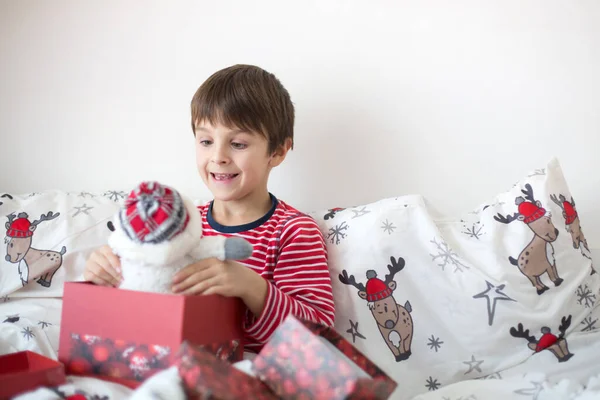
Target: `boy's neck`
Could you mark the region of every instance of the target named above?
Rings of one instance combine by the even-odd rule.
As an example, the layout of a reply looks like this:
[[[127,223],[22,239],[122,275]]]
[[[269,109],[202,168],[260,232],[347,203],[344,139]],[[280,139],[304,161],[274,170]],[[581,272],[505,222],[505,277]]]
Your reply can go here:
[[[272,200],[268,190],[254,195],[252,195],[241,200],[233,201],[222,201],[215,199],[212,206],[212,218],[218,223],[225,226],[235,226],[247,224],[256,221],[265,215],[272,208]]]

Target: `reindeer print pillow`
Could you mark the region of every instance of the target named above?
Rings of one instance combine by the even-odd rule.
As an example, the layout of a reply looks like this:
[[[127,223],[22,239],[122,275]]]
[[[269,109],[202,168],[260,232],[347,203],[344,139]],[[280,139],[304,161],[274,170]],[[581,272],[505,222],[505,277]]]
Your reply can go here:
[[[551,362],[562,363],[577,356],[578,349],[569,346],[569,337],[585,330],[585,321],[600,295],[600,274],[596,274],[575,201],[568,188],[557,160],[552,160],[545,168],[533,171],[511,189],[461,216],[438,216],[421,196],[397,197],[346,209],[337,208],[311,214],[318,222],[327,241],[336,308],[336,329],[396,380],[399,385],[393,398],[403,399],[466,379],[491,379],[501,377],[501,371],[521,363],[530,357],[552,354]]]
[[[59,191],[42,192],[23,195],[4,193],[0,196],[0,214],[4,231],[4,240],[0,258],[0,296],[8,297],[62,297],[64,281],[83,280],[82,273],[88,255],[96,248],[105,244],[110,231],[106,224],[117,209],[119,200],[123,198],[125,192],[115,191],[98,194],[84,192],[70,193]]]

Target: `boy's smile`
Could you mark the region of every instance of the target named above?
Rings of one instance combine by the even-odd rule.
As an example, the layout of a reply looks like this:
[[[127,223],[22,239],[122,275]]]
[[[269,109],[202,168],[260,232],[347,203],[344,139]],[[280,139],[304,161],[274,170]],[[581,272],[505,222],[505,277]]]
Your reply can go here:
[[[228,183],[232,181],[232,180],[237,177],[241,175],[239,174],[217,174],[211,171],[210,175],[215,181],[224,183]]]
[[[217,182],[218,183],[231,183],[235,178],[239,176],[239,174],[232,174],[214,173],[210,173],[211,178]]]

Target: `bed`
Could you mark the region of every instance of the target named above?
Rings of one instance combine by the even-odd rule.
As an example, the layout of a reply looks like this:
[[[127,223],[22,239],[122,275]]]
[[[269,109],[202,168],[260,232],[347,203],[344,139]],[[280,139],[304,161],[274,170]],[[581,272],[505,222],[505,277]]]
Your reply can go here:
[[[459,216],[440,215],[422,196],[400,196],[351,207],[336,207],[308,212],[319,224],[327,244],[336,308],[336,330],[394,379],[398,385],[391,398],[428,400],[507,399],[600,399],[600,275],[595,270],[592,252],[584,235],[585,221],[580,221],[575,201],[556,159],[528,174],[512,187]],[[18,195],[5,193],[0,208],[7,230],[0,279],[0,355],[28,349],[56,359],[58,351],[63,282],[82,280],[84,261],[93,249],[106,243],[109,222],[126,190],[109,190],[99,193],[55,191]],[[97,379],[69,376],[66,385],[21,395],[20,399],[37,398],[60,399],[79,394],[88,399],[127,399],[136,393],[123,386]],[[27,240],[28,251],[60,255],[60,265],[18,259],[10,246],[23,245],[14,229],[18,219],[35,227]]]

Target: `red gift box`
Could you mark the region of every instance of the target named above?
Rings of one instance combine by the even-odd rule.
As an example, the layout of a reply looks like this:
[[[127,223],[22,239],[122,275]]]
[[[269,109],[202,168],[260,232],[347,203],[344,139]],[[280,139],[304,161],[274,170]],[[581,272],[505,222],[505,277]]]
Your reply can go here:
[[[60,385],[66,383],[64,367],[61,363],[39,354],[29,351],[18,352],[0,356],[0,400],[8,399],[21,393],[31,391],[43,386],[51,387]]]
[[[256,375],[282,399],[387,399],[398,384],[332,328],[296,318],[290,315],[284,321],[275,331],[253,362]]]
[[[279,399],[266,385],[256,378],[248,375],[233,366],[231,362],[238,361],[231,357],[232,349],[232,343],[217,343],[207,346],[195,346],[185,341],[180,348],[175,363],[178,369],[187,397],[191,399],[216,400],[234,400],[243,399],[266,400],[274,400]]]
[[[226,341],[235,341],[239,344],[234,355],[235,360],[243,359],[243,316],[246,310],[242,301],[237,298],[217,295],[197,296],[173,295],[133,291],[100,286],[85,282],[67,282],[64,287],[58,359],[64,363],[67,374],[91,376],[123,384],[131,388],[136,388],[145,380],[157,372],[170,366],[180,345],[186,340],[195,344],[207,344]]]

